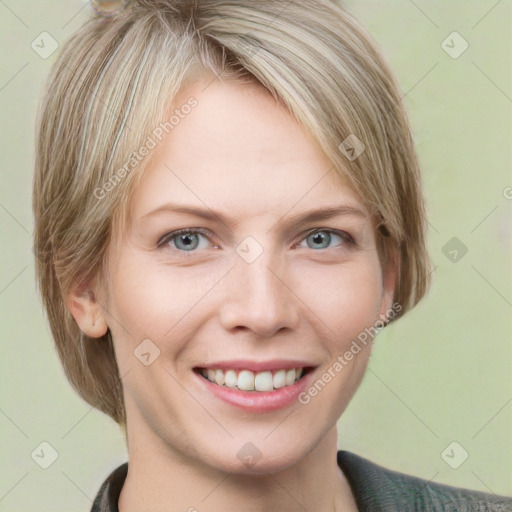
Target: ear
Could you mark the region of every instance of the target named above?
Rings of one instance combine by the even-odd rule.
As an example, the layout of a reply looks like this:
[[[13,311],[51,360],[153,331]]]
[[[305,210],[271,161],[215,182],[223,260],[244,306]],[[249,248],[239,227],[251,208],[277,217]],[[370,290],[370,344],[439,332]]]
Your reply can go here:
[[[399,255],[397,250],[389,259],[389,260],[382,270],[382,279],[383,289],[379,314],[379,318],[383,319],[385,318],[389,320],[389,314],[392,309],[393,311],[393,301],[397,280],[399,264]]]
[[[97,300],[90,284],[86,282],[74,288],[69,292],[66,303],[68,309],[74,318],[82,332],[88,336],[94,338],[98,338],[103,336],[107,332],[108,326],[106,322],[104,310]]]

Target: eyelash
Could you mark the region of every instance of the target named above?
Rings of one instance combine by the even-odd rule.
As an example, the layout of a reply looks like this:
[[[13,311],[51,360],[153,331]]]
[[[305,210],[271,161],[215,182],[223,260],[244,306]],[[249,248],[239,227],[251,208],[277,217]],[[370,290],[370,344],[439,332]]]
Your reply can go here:
[[[207,231],[201,228],[185,228],[168,233],[161,237],[157,243],[157,249],[164,250],[168,248],[168,243],[181,235],[188,234],[200,234],[207,238],[214,246],[218,246],[212,242]],[[357,244],[350,234],[344,231],[327,228],[316,228],[303,235],[303,236],[297,244],[305,240],[311,235],[319,233],[325,233],[337,235],[345,241],[339,246],[346,245],[352,248],[357,247]],[[186,251],[175,248],[172,249],[184,254],[196,252],[196,250]],[[327,247],[319,250],[326,250],[332,247]]]

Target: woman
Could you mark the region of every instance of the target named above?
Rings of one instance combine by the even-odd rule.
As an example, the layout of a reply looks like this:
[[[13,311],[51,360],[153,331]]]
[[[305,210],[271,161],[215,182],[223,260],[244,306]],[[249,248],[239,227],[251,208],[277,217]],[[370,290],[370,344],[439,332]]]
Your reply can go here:
[[[113,17],[92,19],[66,44],[54,68],[42,108],[34,187],[35,239],[38,280],[56,344],[68,378],[83,398],[126,428],[129,462],[113,471],[94,500],[93,511],[264,510],[512,510],[512,499],[450,487],[390,471],[346,451],[337,451],[336,424],[363,378],[376,332],[414,307],[428,291],[430,265],[425,246],[425,216],[417,159],[398,88],[373,42],[351,17],[334,4],[320,0],[304,2],[138,0]]]

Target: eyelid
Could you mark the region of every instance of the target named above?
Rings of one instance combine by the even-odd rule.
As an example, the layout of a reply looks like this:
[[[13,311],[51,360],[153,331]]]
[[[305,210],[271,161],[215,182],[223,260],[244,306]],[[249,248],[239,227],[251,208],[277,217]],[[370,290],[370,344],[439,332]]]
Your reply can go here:
[[[319,227],[321,228],[315,228],[305,232],[299,236],[299,240],[295,246],[310,236],[319,232],[330,233],[334,234],[341,237],[341,238],[345,239],[346,243],[351,245],[355,247],[357,244],[355,240],[351,234],[344,230],[340,230],[332,228],[325,228]]]
[[[169,232],[163,235],[158,241],[156,245],[160,247],[167,242],[172,239],[182,234],[199,233],[206,237],[213,245],[217,245],[212,242],[211,238],[208,233],[209,233],[207,229],[201,228],[183,228],[173,231]],[[179,251],[182,252],[187,252],[185,251]]]

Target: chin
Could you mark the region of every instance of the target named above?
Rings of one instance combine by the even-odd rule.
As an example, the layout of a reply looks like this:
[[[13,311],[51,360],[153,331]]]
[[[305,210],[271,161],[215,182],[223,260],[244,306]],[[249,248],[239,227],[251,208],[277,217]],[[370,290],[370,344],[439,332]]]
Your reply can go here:
[[[206,458],[204,452],[201,457],[207,465],[227,473],[242,475],[263,475],[279,473],[292,467],[298,463],[314,449],[317,444],[304,442],[304,435],[289,435],[290,440],[287,444],[277,440],[267,440],[243,441],[239,438],[218,446],[222,451],[210,452]]]

